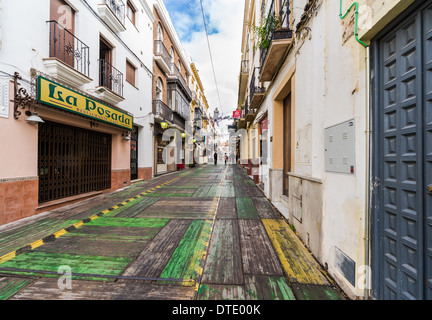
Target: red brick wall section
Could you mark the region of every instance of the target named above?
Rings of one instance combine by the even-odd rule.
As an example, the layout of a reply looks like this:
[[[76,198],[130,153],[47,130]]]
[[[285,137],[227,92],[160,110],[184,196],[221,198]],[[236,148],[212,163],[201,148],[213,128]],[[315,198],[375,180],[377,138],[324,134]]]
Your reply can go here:
[[[138,179],[141,179],[146,181],[151,179],[153,178],[152,173],[152,168],[139,168],[138,171]]]
[[[18,181],[12,182],[0,183],[0,225],[2,225],[22,219],[36,214],[36,209],[38,206],[38,180],[34,180]]]
[[[109,191],[113,191],[124,188],[131,185],[131,171],[129,170],[120,170],[116,171],[112,171],[111,186],[111,190]]]

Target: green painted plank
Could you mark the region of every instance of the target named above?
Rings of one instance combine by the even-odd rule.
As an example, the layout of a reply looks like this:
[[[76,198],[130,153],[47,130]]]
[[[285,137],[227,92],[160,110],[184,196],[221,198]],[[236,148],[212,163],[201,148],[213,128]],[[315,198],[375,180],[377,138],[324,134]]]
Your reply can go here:
[[[220,186],[218,185],[216,186],[211,186],[211,187],[207,195],[209,197],[219,197],[221,195],[221,191],[222,191]]]
[[[172,256],[190,225],[191,221],[187,220],[171,220],[146,247],[123,274],[126,276],[157,277],[162,273]]]
[[[169,221],[168,219],[152,219],[130,218],[121,218],[104,217],[94,220],[86,225],[93,226],[97,226],[120,227],[127,227],[148,228],[161,228],[165,226]]]
[[[246,293],[248,300],[296,300],[293,292],[284,277],[272,276],[264,276],[254,275],[252,276],[246,276]]]
[[[180,197],[190,197],[194,194],[190,193],[185,194],[181,193],[149,193],[145,195],[142,196],[145,197]]]
[[[199,268],[201,264],[206,246],[211,230],[211,223],[203,220],[198,221],[192,221],[186,232],[165,268],[160,276],[163,278],[188,279],[197,279]]]
[[[224,184],[222,188],[221,197],[235,197],[235,192],[234,185],[232,184]]]
[[[236,203],[238,218],[241,219],[259,219],[259,216],[257,211],[251,198],[236,198]]]
[[[112,257],[88,255],[82,255],[55,253],[36,251],[33,251],[20,255],[0,265],[0,272],[8,274],[15,274],[36,276],[57,277],[57,275],[42,275],[35,273],[8,271],[1,270],[1,268],[11,268],[31,270],[57,272],[61,266],[68,266],[72,269],[72,273],[81,273],[103,275],[120,275],[133,259],[122,257]],[[107,281],[105,279],[99,278],[95,278],[91,280]],[[72,279],[79,279],[79,276],[72,276]]]
[[[211,241],[204,270],[202,282],[205,283],[230,284],[240,284],[244,283],[240,246],[237,220],[230,220],[224,219],[222,220],[216,220],[213,230]]]
[[[201,186],[193,195],[193,197],[208,197],[207,194],[208,194],[211,187],[210,185],[204,185],[206,186]]]
[[[0,278],[0,301],[9,299],[11,297],[15,294],[20,290],[32,282],[31,280],[14,278]]]
[[[245,290],[243,286],[235,285],[219,285],[201,284],[199,287],[197,299],[200,300],[246,300]]]
[[[342,294],[335,289],[329,286],[304,284],[293,283],[292,288],[297,299],[298,300],[345,300]]]

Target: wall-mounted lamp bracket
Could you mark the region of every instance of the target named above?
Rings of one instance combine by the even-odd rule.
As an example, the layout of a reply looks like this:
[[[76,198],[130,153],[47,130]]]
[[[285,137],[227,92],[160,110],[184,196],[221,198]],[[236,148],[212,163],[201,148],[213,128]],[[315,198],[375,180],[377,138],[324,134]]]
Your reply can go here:
[[[14,118],[17,120],[22,113],[19,109],[25,109],[26,107],[30,109],[30,105],[31,107],[34,103],[34,100],[25,88],[20,87],[20,82],[19,84],[18,80],[22,80],[22,78],[17,71],[14,75],[13,77],[14,81],[14,100],[10,101],[14,103]]]

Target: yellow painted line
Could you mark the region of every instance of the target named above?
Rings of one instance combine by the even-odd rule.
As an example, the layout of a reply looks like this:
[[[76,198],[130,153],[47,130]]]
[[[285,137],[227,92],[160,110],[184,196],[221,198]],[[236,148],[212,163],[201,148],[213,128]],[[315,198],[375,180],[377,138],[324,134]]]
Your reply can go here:
[[[67,233],[68,232],[64,229],[55,233],[54,234],[55,238],[57,238]]]
[[[131,202],[136,200],[136,198],[130,198],[129,201]]]
[[[36,241],[31,244],[30,245],[32,250],[37,248],[43,245],[44,244],[43,240],[39,240],[37,241]]]
[[[119,208],[120,207],[116,206],[118,205],[114,206],[111,208],[115,210]]]
[[[127,205],[129,203],[125,202],[120,203],[123,205]]]
[[[107,210],[102,211],[103,214],[107,214],[111,211]]]
[[[294,235],[285,220],[279,219],[263,219],[262,221],[269,237],[273,245],[281,263],[288,276],[291,281],[306,284],[329,285],[329,279],[323,274],[322,269],[313,257],[306,249],[302,242]]]
[[[10,260],[14,258],[16,255],[15,251],[13,252],[12,252],[1,257],[0,258],[0,264]]]
[[[85,224],[81,221],[82,222],[79,222],[73,225],[75,228],[78,228],[82,226],[83,225]]]

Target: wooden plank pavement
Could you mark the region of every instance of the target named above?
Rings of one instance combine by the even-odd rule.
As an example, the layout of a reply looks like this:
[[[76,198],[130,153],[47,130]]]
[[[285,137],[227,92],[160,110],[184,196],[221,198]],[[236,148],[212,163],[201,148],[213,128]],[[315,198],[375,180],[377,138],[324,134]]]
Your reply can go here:
[[[82,300],[105,299],[164,299],[187,300],[240,299],[251,300],[338,299],[345,298],[288,226],[283,218],[243,170],[237,166],[215,166],[209,165],[191,171],[160,177],[149,182],[142,182],[93,202],[89,201],[68,209],[58,209],[50,216],[0,233],[1,254],[15,250],[81,219],[85,219],[109,207],[115,206],[104,215],[67,232],[57,239],[40,245],[0,264],[0,299],[75,299]],[[71,266],[73,275],[73,290],[60,290],[57,285],[58,270],[61,265]],[[114,206],[126,199],[135,197],[133,201]]]

